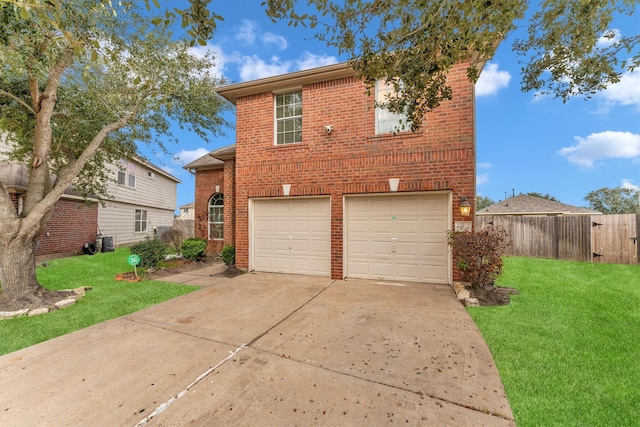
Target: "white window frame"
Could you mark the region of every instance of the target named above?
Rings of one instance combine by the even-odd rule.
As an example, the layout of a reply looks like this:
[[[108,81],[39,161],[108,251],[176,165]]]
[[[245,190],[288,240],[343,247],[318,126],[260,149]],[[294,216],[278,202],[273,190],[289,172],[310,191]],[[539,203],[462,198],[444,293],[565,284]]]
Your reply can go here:
[[[136,209],[134,213],[134,233],[146,233],[148,229],[148,211],[143,209]]]
[[[274,145],[284,145],[302,142],[302,91],[298,90],[291,92],[274,94]]]
[[[208,205],[208,240],[224,240],[224,195],[221,193],[214,193],[209,200]]]
[[[136,164],[123,159],[119,159],[117,166],[117,184],[123,186],[131,188],[136,188]]]
[[[406,114],[401,114],[393,113],[384,108],[376,107],[375,110],[375,131],[376,135],[395,134],[404,131],[407,125],[407,118]],[[389,96],[395,94],[394,84],[384,79],[380,79],[376,81],[375,94],[375,102],[382,103],[386,102]]]

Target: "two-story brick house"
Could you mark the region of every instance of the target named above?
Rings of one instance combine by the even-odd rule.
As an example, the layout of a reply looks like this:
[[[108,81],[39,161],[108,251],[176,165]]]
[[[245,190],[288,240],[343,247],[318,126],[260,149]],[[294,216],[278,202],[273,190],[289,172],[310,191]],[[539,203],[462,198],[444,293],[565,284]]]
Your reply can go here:
[[[197,159],[207,166],[186,165],[196,172],[196,230],[208,230],[208,239],[235,245],[237,267],[249,270],[322,275],[338,279],[346,277],[448,283],[452,280],[452,267],[445,233],[457,222],[469,219],[461,216],[459,206],[464,197],[472,202],[475,192],[474,85],[467,80],[465,63],[451,70],[448,80],[453,90],[453,98],[428,115],[420,131],[415,133],[398,129],[400,116],[375,108],[374,99],[382,100],[390,88],[381,80],[373,94],[367,96],[364,84],[345,63],[221,87],[216,91],[236,106],[236,145],[210,153],[210,160]]]

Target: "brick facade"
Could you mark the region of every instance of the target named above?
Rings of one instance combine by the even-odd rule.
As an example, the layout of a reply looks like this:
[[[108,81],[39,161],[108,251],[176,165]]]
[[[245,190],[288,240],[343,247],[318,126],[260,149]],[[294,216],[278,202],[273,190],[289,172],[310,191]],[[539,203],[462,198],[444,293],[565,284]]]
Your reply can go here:
[[[331,195],[331,277],[343,278],[343,196],[347,194],[389,193],[388,178],[400,178],[398,192],[415,192],[448,190],[453,193],[453,220],[461,220],[458,203],[462,195],[472,200],[475,193],[475,152],[473,86],[467,81],[465,65],[455,67],[449,77],[455,98],[428,115],[423,128],[419,133],[403,132],[398,134],[375,135],[375,118],[372,97],[366,97],[364,85],[354,76],[302,86],[303,110],[303,143],[274,146],[273,115],[273,94],[268,92],[237,98],[236,197],[236,262],[239,268],[247,268],[249,255],[248,202],[250,198],[282,196],[282,184],[291,184],[290,196]],[[323,125],[333,125],[334,129],[329,136]]]
[[[213,193],[214,185],[221,185],[225,193],[225,241],[236,246],[236,265],[243,269],[249,268],[249,199],[261,197],[283,197],[283,184],[291,184],[290,196],[331,196],[331,278],[343,279],[343,239],[344,195],[390,193],[389,178],[400,178],[398,192],[412,192],[449,191],[452,195],[453,205],[451,214],[453,222],[468,219],[460,216],[459,203],[462,196],[473,202],[475,191],[475,143],[473,86],[466,77],[466,63],[453,68],[448,80],[453,90],[453,99],[428,115],[422,129],[418,133],[402,132],[397,134],[375,135],[374,98],[366,95],[364,84],[350,72],[314,81],[313,71],[303,72],[305,81],[300,85],[302,93],[302,143],[274,146],[274,92],[281,89],[289,91],[293,83],[284,76],[264,80],[269,86],[258,93],[252,92],[253,87],[238,85],[235,94],[221,93],[236,104],[236,160],[225,160],[224,177],[221,170],[196,171],[196,236],[206,236],[206,203]],[[333,131],[327,135],[324,125],[333,125]]]
[[[226,189],[224,185],[225,181],[225,173],[224,169],[214,169],[212,170],[198,171],[195,180],[195,196],[194,207],[195,221],[194,236],[207,240],[207,253],[219,253],[225,241],[219,240],[208,240],[208,206],[210,198],[216,193],[216,186],[220,186],[220,192],[223,193],[225,206],[233,206],[231,201],[227,201]],[[228,236],[227,221],[225,221],[224,237]],[[230,209],[225,209],[225,215]]]
[[[74,255],[83,253],[84,243],[96,243],[98,224],[98,207],[95,203],[87,205],[82,201],[62,198],[55,203],[51,219],[37,240],[36,256],[45,258],[53,256]],[[11,193],[11,198],[17,208],[20,194]]]

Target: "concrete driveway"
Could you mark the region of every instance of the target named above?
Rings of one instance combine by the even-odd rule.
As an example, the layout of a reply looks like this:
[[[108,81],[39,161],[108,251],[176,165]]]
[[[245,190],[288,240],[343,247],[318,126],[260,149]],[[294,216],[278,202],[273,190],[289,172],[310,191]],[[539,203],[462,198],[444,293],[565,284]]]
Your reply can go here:
[[[516,425],[491,355],[476,326],[447,285],[389,283],[361,280],[337,281],[321,277],[250,273],[231,279],[199,277],[203,289],[121,318],[115,319],[0,357],[0,426],[65,425],[120,426],[245,425],[256,426],[387,425],[511,426]]]

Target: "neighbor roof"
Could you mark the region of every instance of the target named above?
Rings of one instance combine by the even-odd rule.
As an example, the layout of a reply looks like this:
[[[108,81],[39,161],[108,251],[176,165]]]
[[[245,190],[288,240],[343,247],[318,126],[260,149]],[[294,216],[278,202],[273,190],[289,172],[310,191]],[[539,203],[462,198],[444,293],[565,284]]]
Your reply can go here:
[[[545,215],[549,216],[556,215],[593,215],[601,214],[601,212],[586,208],[573,206],[539,197],[535,196],[519,194],[518,196],[512,197],[476,212],[476,215]]]

